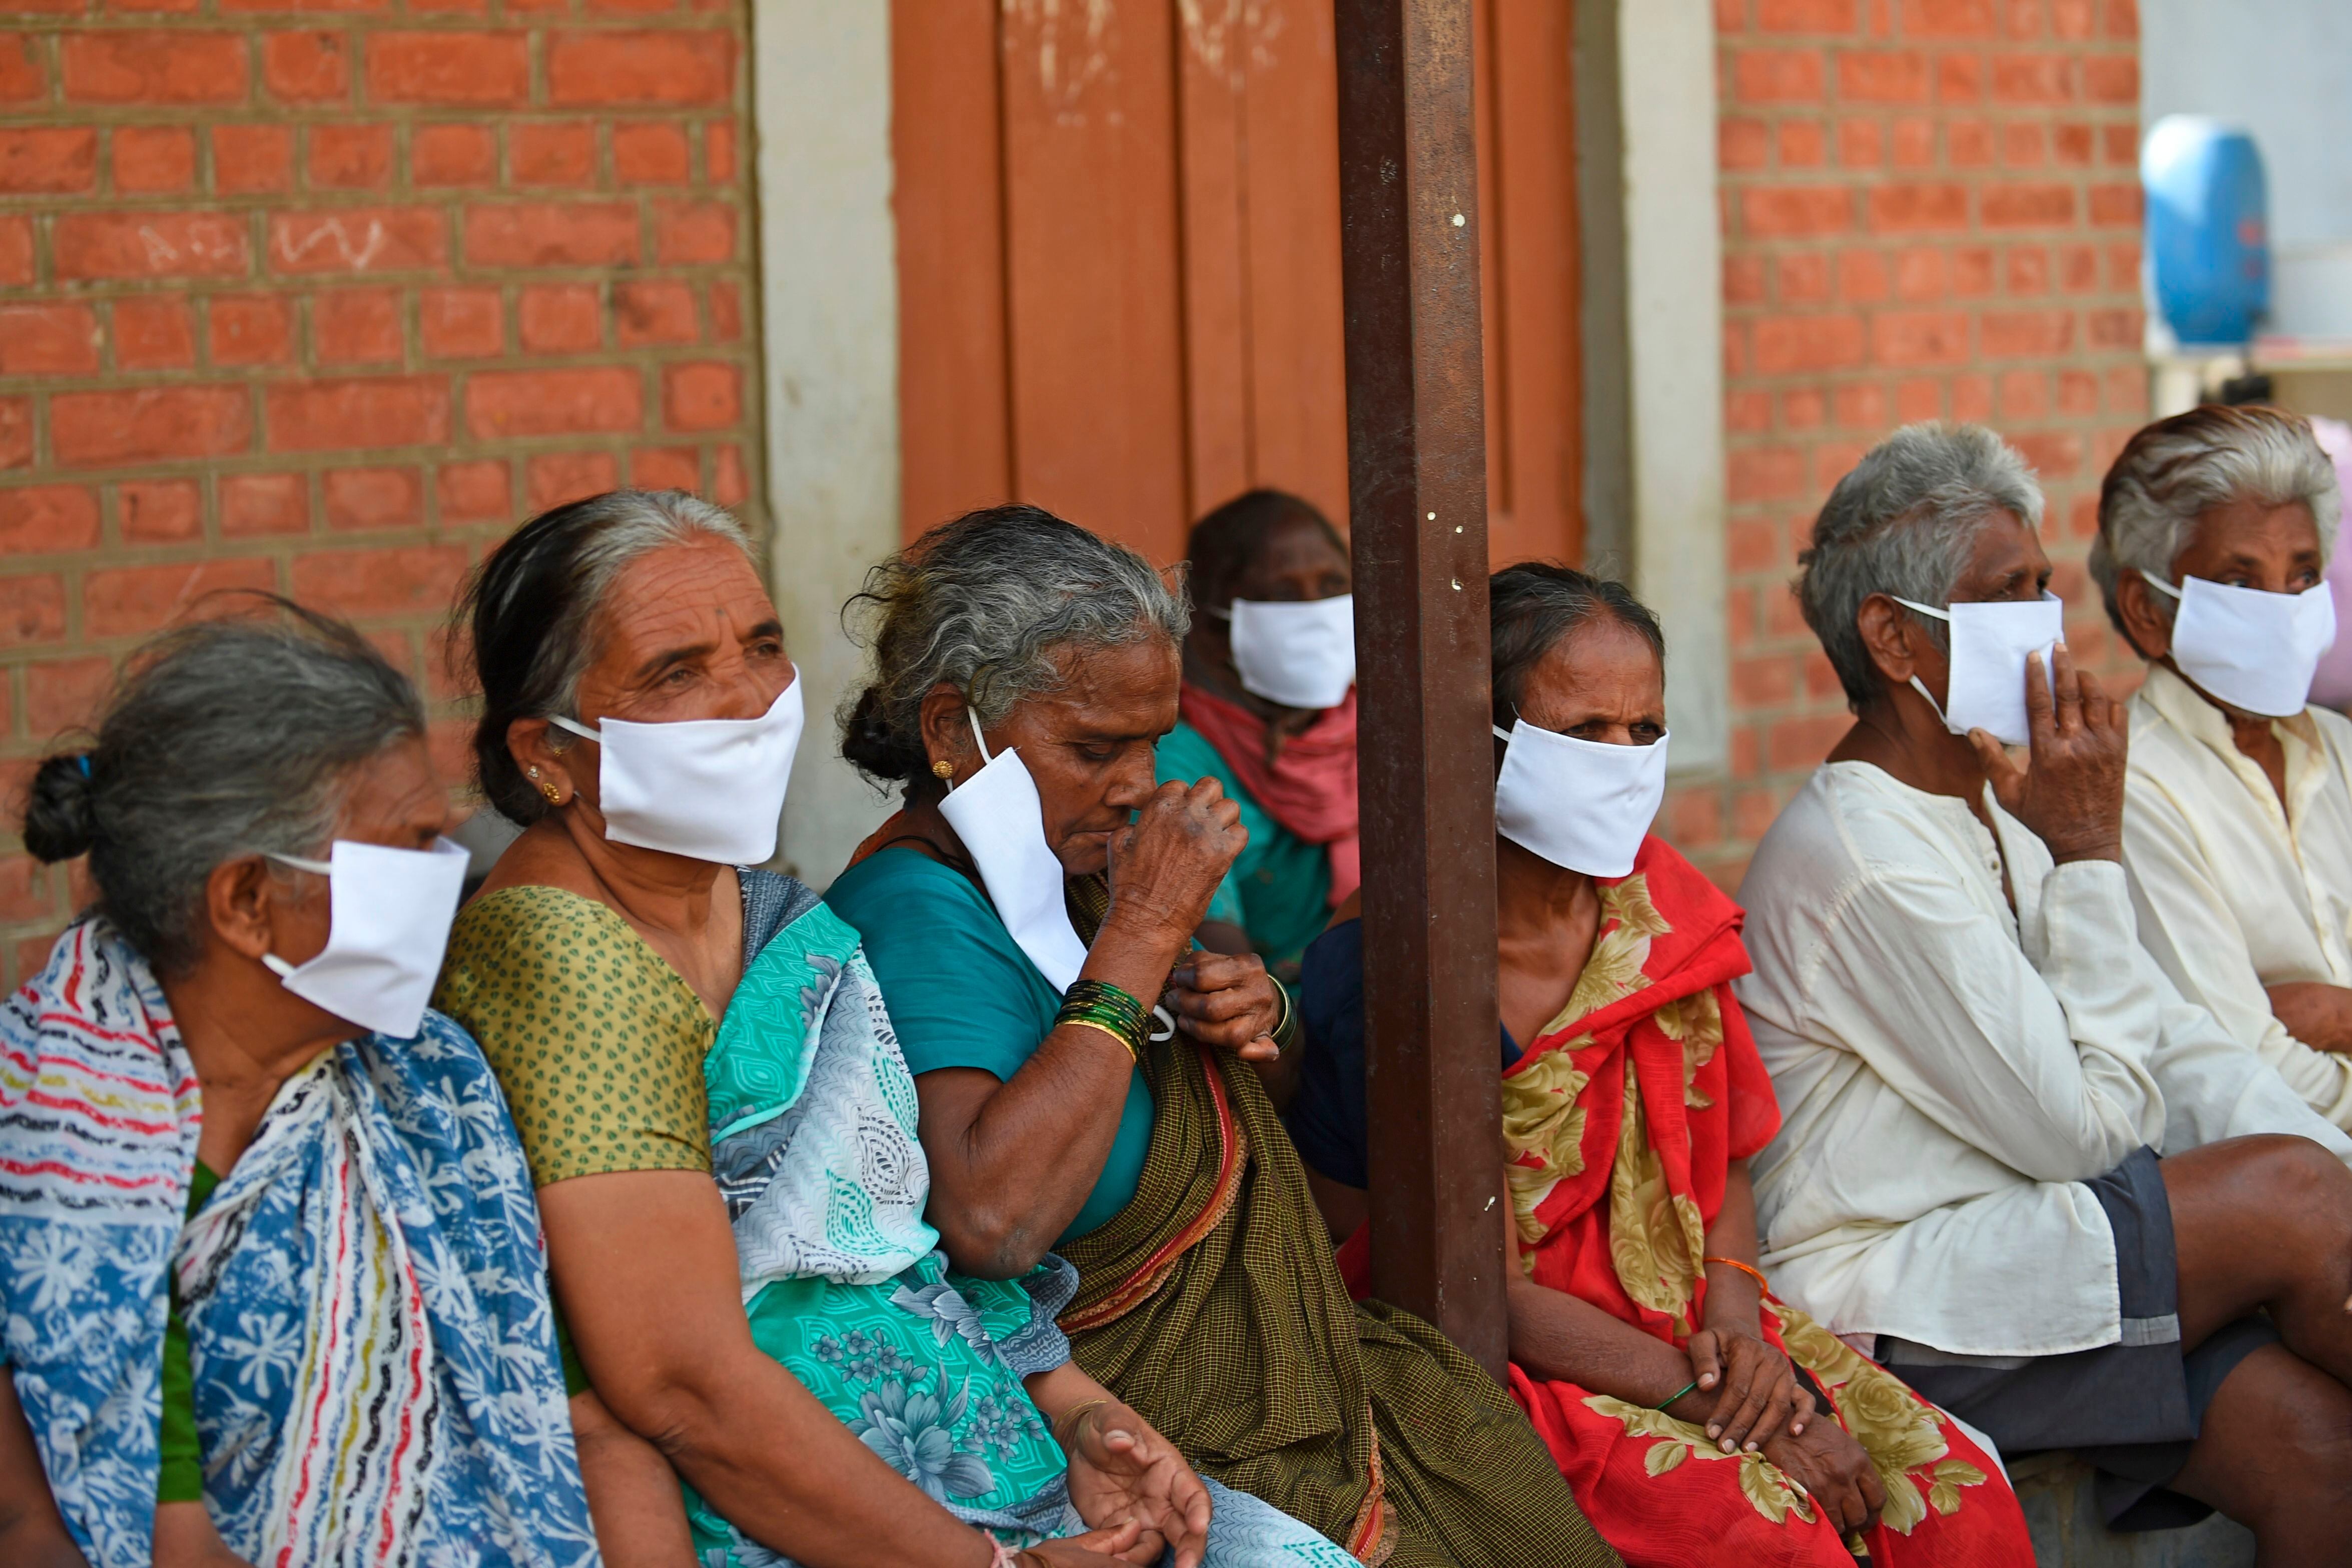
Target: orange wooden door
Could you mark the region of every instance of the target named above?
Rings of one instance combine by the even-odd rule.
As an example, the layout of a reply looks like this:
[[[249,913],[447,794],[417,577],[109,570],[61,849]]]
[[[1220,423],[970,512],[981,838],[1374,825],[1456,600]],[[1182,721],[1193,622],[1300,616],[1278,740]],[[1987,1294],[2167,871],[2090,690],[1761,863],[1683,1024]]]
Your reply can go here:
[[[904,523],[908,537],[968,507],[1006,499],[1032,501],[1172,561],[1192,517],[1253,485],[1297,490],[1345,525],[1347,481],[1333,22],[1328,0],[894,0],[894,86],[899,260]],[[1567,0],[1478,0],[1492,531],[1496,559],[1580,555],[1576,267]]]

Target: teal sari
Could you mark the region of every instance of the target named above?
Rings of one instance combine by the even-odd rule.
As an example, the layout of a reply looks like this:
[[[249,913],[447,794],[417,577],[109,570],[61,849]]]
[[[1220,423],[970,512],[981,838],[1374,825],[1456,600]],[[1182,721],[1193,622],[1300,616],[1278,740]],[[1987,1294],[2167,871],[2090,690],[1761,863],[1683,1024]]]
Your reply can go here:
[[[956,1515],[1018,1546],[1082,1529],[1068,1503],[1066,1458],[1024,1388],[1022,1378],[1066,1363],[1069,1348],[1053,1319],[1076,1289],[1075,1271],[1053,1258],[1022,1281],[978,1281],[951,1271],[922,1212],[929,1193],[914,1089],[856,934],[797,883],[756,873],[745,873],[746,951],[757,946],[705,1062],[714,1167],[734,1228],[752,1337],[878,1455]],[[688,1488],[687,1502],[698,1555],[713,1568],[772,1564],[780,1560],[735,1530]]]
[[[958,1517],[1017,1547],[1087,1531],[1068,1496],[1066,1459],[1022,1381],[1070,1362],[1069,1343],[1055,1321],[1079,1286],[1075,1270],[1054,1255],[1019,1281],[980,1281],[951,1271],[923,1214],[929,1194],[916,1092],[856,934],[797,882],[770,873],[743,872],[747,968],[704,1062],[715,1176],[729,1207],[752,1336],[875,1452]],[[1203,1568],[1359,1568],[1350,1554],[1268,1504],[1203,1478],[1214,1509]],[[740,1533],[688,1487],[685,1496],[698,1558],[709,1568],[791,1568],[789,1561]]]

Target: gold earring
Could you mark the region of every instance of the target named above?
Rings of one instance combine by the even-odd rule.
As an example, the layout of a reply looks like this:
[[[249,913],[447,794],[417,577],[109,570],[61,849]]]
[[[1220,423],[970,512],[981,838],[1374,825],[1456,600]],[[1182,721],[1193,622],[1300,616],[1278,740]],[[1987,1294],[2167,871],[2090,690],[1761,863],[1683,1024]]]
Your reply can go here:
[[[931,763],[931,771],[936,778],[944,780],[951,779],[956,769],[952,762],[945,759],[941,759]]]
[[[563,802],[561,790],[551,783],[541,784],[541,790],[545,797],[552,805],[561,806]]]

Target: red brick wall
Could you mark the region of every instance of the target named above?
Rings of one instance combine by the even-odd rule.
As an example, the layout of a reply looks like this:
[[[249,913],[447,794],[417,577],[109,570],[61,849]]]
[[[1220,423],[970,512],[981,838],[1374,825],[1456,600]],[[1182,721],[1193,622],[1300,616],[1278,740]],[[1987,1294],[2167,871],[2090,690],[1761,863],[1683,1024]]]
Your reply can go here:
[[[1677,789],[1665,813],[1668,832],[1732,886],[1759,836],[1849,722],[1837,684],[1788,592],[1797,554],[1829,489],[1874,440],[1901,423],[1937,417],[1990,423],[2034,462],[2050,496],[2045,533],[2076,650],[2105,660],[2109,633],[2082,566],[2104,465],[2144,416],[2137,172],[2137,23],[2133,0],[1717,0],[1723,225],[1732,755],[1729,778]]]
[[[745,7],[724,0],[0,0],[0,775],[12,787],[52,737],[81,721],[127,649],[217,586],[268,587],[354,616],[441,702],[438,748],[455,768],[457,732],[436,635],[464,571],[531,511],[621,483],[692,488],[740,507],[758,495]],[[71,912],[68,879],[7,850],[0,840],[0,948],[13,982],[26,952]]]

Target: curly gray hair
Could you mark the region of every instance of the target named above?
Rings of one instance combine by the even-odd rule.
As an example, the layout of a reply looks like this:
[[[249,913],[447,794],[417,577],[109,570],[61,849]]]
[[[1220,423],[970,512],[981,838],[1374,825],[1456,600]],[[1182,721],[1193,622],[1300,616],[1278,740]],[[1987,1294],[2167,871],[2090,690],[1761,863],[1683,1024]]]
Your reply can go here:
[[[1009,505],[976,511],[938,527],[869,573],[866,587],[844,610],[866,622],[853,632],[874,649],[874,676],[839,715],[844,757],[876,781],[921,779],[928,775],[928,755],[919,732],[921,701],[943,681],[961,692],[983,726],[999,722],[1022,700],[1055,688],[1064,678],[1056,652],[1126,646],[1157,636],[1181,643],[1191,620],[1186,600],[1139,554],[1032,506]]]
[[[2245,497],[2270,508],[2301,502],[2308,507],[2318,533],[2323,559],[2332,555],[2342,507],[2336,471],[2305,420],[2273,407],[2208,405],[2149,424],[2132,437],[2109,470],[2102,486],[2098,534],[2087,561],[2113,623],[2123,632],[2116,588],[2122,576],[2138,570],[2170,583],[2175,561],[2205,510]],[[2167,596],[2157,595],[2168,617],[2173,609]]]
[[[1811,544],[1799,557],[1801,573],[1793,586],[1803,613],[1837,674],[1851,707],[1859,712],[1880,696],[1879,674],[1860,634],[1857,613],[1869,595],[1885,593],[1930,605],[1944,606],[1971,549],[1979,527],[1991,516],[2010,512],[2038,532],[2043,511],[2042,495],[2023,458],[1997,434],[1983,426],[1932,423],[1903,426],[1871,451],[1836,485],[1815,523]],[[1948,647],[1942,622],[1918,617],[1936,646]]]

